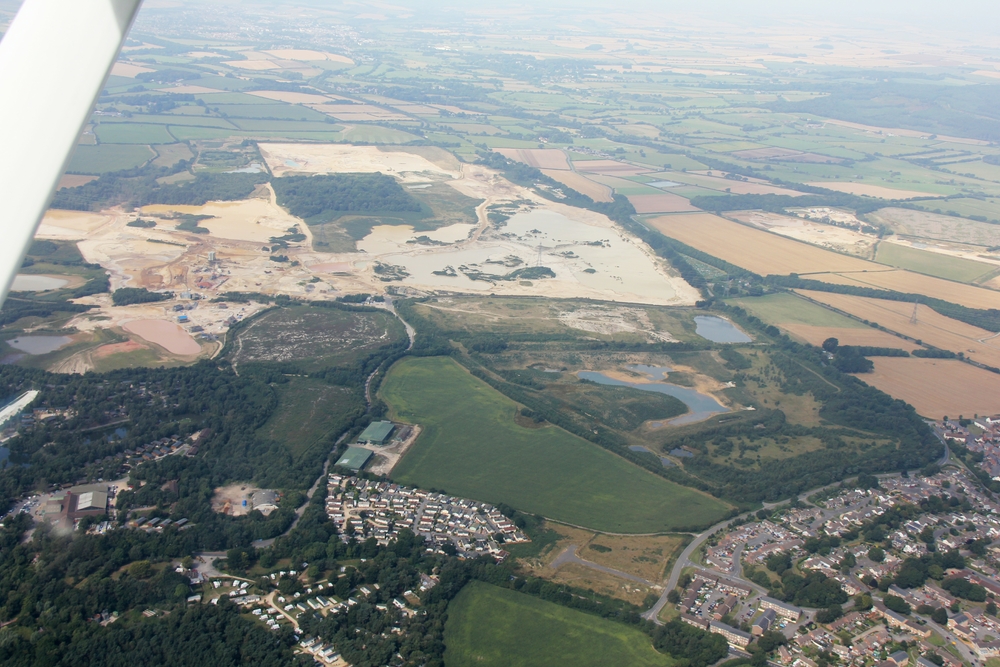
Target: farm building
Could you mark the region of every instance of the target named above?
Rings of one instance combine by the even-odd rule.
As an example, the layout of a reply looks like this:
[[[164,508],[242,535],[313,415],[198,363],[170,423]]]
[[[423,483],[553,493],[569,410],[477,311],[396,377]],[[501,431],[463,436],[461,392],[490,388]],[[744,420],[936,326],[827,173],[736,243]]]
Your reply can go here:
[[[358,442],[362,443],[378,445],[384,445],[388,440],[396,427],[392,422],[384,421],[378,422],[374,422],[368,425],[358,438]]]
[[[336,466],[342,466],[357,471],[363,468],[373,454],[370,450],[357,447],[349,447],[344,455],[337,461]]]

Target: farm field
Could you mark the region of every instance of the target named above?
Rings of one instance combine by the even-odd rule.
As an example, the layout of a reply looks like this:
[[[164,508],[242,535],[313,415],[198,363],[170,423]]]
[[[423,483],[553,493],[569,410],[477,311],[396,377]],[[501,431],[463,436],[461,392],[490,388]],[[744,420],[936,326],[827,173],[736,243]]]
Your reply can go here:
[[[909,199],[919,197],[934,197],[938,193],[893,188],[871,184],[848,182],[827,182],[811,182],[807,184],[850,194],[869,196],[885,199]]]
[[[878,245],[875,260],[880,263],[950,280],[962,282],[972,282],[998,270],[996,265],[990,264],[923,250],[889,242],[883,242]]]
[[[595,181],[579,173],[571,171],[558,169],[541,169],[542,173],[574,190],[589,197],[595,201],[602,202],[608,202],[613,201],[610,188]]]
[[[736,265],[762,275],[786,275],[791,273],[806,274],[829,272],[886,270],[883,266],[856,258],[842,255],[807,244],[733,222],[709,213],[697,213],[648,218],[645,224],[669,237]]]
[[[808,276],[809,278],[836,284],[856,285],[906,293],[920,294],[977,309],[1000,309],[1000,291],[955,282],[902,270],[881,270],[877,271],[842,273],[822,273]]]
[[[274,308],[249,323],[237,333],[230,358],[235,365],[256,362],[296,364],[311,371],[349,363],[380,347],[401,341],[406,337],[403,327],[397,318],[384,311],[364,312],[304,306]]]
[[[67,172],[73,174],[92,174],[99,175],[104,173],[137,167],[142,165],[156,156],[149,146],[141,145],[126,145],[106,144],[104,145],[83,145],[77,146],[67,168]]]
[[[553,604],[518,592],[475,581],[466,585],[450,604],[447,624],[445,628],[445,664],[449,667],[526,667],[536,665],[559,667],[603,667],[614,664],[635,667],[672,666],[676,661],[671,657],[657,652],[648,637],[635,628]]]
[[[912,405],[920,415],[930,419],[938,419],[946,415],[950,417],[997,414],[1000,410],[1000,375],[970,365],[959,360],[879,357],[872,359],[875,366],[874,372],[858,375],[859,379],[883,391]]]
[[[914,307],[912,303],[877,299],[832,293],[801,290],[802,294],[810,298],[869,321],[933,346],[957,353],[961,352],[973,359],[991,366],[1000,367],[1000,344],[992,332],[944,316],[925,305],[917,305],[918,322],[914,325],[910,321]],[[896,347],[907,349],[905,341],[897,339]]]
[[[410,358],[397,363],[387,375],[380,390],[393,418],[420,425],[424,431],[394,470],[394,479],[403,484],[444,489],[451,493],[495,503],[503,502],[527,512],[601,531],[631,533],[666,532],[681,526],[709,524],[725,514],[726,506],[714,498],[667,481],[557,427],[526,428],[515,423],[517,404],[474,377],[450,358]]]

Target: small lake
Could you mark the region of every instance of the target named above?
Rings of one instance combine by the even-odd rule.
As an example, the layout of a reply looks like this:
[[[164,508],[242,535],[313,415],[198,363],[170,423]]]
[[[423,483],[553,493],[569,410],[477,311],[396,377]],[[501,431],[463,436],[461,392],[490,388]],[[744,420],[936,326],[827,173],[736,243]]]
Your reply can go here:
[[[695,316],[696,334],[713,342],[720,343],[747,343],[752,342],[752,338],[739,329],[731,321],[715,316]]]
[[[72,342],[72,338],[65,336],[20,336],[16,338],[7,340],[7,344],[11,347],[33,355],[40,355],[49,353],[57,350]]]
[[[11,286],[11,291],[47,291],[61,288],[68,284],[68,280],[51,276],[30,274],[17,274]]]
[[[577,374],[581,379],[589,380],[604,385],[631,387],[643,391],[655,392],[672,396],[682,401],[690,409],[687,414],[674,418],[667,422],[673,425],[681,425],[698,422],[708,418],[715,414],[730,412],[728,408],[719,403],[714,397],[699,392],[694,389],[680,386],[665,382],[651,382],[641,383],[624,381],[612,378],[595,371],[582,371]],[[659,377],[663,378],[665,373],[669,372],[669,368],[659,367],[646,367],[660,371]],[[632,369],[639,370],[640,366],[633,366]]]
[[[630,450],[638,452],[645,452],[656,455],[653,451],[644,446],[638,445],[629,446]],[[672,461],[666,457],[661,456],[657,456],[664,467],[671,467],[677,465]]]

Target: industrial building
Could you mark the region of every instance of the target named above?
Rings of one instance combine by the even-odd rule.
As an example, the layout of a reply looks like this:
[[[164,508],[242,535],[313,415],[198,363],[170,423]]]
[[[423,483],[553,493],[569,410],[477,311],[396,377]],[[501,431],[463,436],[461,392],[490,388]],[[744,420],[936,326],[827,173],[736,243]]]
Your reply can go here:
[[[351,470],[357,471],[361,470],[368,461],[373,455],[372,451],[362,448],[353,446],[348,448],[344,455],[336,462],[337,466],[345,467]]]
[[[395,425],[391,422],[387,421],[374,422],[368,425],[358,438],[357,442],[360,443],[376,445],[385,445],[395,429]]]

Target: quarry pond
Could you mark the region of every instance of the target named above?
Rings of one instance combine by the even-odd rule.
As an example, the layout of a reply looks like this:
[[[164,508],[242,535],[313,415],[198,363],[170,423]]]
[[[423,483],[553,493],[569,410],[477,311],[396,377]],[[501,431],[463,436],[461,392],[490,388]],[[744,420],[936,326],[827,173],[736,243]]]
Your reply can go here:
[[[693,389],[661,381],[671,368],[641,365],[629,366],[629,369],[647,374],[657,380],[652,382],[630,382],[617,379],[596,371],[580,371],[577,375],[580,379],[592,381],[599,384],[615,386],[625,386],[644,391],[655,392],[669,395],[683,402],[688,408],[689,412],[666,422],[673,425],[682,425],[698,422],[717,414],[731,411],[713,397]]]
[[[752,339],[728,320],[715,316],[695,316],[696,334],[715,343],[750,343]]]

